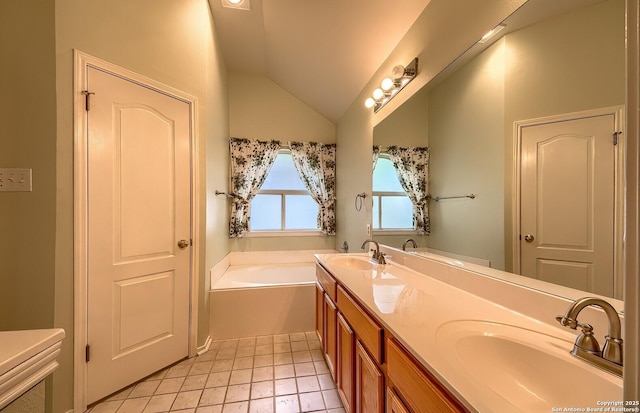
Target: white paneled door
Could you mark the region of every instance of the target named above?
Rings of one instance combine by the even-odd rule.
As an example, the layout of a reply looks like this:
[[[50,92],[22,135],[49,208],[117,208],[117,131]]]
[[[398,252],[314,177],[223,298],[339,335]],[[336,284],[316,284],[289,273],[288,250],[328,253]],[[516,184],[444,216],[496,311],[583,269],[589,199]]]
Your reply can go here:
[[[614,296],[614,255],[615,157],[614,134],[616,125],[614,114],[539,124],[523,128],[521,138],[521,274],[557,284],[608,296]]]
[[[191,212],[190,199],[190,109],[188,103],[126,79],[89,67],[87,75],[89,96],[88,125],[88,330],[89,360],[87,366],[87,403],[94,402],[188,355],[189,325]]]

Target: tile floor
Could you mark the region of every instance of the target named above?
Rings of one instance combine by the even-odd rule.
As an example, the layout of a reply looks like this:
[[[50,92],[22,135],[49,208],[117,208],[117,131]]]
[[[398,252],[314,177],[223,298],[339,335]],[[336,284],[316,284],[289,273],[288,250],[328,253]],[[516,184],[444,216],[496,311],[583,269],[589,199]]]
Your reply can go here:
[[[170,412],[195,413],[282,413],[315,412],[344,413],[337,391],[321,352],[319,340],[314,332],[308,332],[217,341],[213,342],[208,352],[192,359],[185,360],[155,374],[138,383],[127,388],[89,409],[89,413],[147,413]]]

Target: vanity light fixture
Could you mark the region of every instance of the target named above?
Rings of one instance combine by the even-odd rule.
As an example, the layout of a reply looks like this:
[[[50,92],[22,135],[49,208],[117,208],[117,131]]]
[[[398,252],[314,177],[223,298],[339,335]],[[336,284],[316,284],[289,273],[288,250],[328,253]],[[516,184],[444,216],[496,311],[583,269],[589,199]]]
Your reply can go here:
[[[479,43],[485,43],[496,35],[506,27],[506,25],[504,24],[499,24],[499,25],[495,27],[484,35],[478,42]]]
[[[222,2],[222,6],[227,8],[231,8],[245,10],[250,10],[250,0],[221,0]]]
[[[416,58],[406,66],[400,65],[395,66],[392,71],[392,76],[384,78],[381,83],[381,86],[373,91],[372,96],[365,100],[365,106],[368,108],[374,108],[374,113],[376,113],[413,79],[417,76],[418,58]]]

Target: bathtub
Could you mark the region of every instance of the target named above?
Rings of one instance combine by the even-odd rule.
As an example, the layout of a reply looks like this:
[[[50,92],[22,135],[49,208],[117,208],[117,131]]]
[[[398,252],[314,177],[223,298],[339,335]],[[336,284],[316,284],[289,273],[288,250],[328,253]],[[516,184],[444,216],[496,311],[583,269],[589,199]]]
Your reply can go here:
[[[210,333],[213,340],[311,331],[315,330],[315,262],[305,262],[301,263],[286,263],[231,265],[217,279],[210,292]]]

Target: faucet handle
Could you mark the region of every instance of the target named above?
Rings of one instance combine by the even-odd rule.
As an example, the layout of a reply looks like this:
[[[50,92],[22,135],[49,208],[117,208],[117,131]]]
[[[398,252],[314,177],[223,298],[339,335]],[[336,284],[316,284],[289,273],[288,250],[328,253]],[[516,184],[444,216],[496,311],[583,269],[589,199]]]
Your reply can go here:
[[[593,328],[590,324],[576,323],[581,328],[582,332],[576,339],[575,345],[588,352],[593,354],[600,355],[601,353],[599,344],[594,336],[593,332]]]

